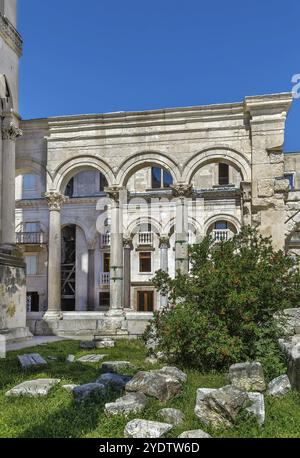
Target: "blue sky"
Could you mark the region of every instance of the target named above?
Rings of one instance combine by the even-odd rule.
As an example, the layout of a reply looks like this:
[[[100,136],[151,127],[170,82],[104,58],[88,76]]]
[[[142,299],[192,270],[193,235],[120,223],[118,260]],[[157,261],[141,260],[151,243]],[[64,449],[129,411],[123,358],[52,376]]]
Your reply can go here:
[[[21,94],[20,112],[24,119],[31,118],[73,114],[141,110],[170,107],[241,101],[245,95],[256,95],[268,93],[292,91],[291,77],[295,74],[300,74],[300,0],[253,0],[246,2],[235,0],[65,0],[19,0],[19,28],[24,40],[24,54],[22,59],[20,84]],[[295,99],[288,118],[285,151],[300,151],[300,99]]]

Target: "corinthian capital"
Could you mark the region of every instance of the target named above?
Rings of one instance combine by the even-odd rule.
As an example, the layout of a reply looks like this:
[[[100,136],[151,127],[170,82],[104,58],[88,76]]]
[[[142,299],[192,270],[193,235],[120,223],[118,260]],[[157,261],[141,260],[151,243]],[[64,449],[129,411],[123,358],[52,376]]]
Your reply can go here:
[[[55,210],[58,211],[61,209],[61,205],[67,200],[65,196],[60,193],[56,192],[47,192],[43,194],[43,195],[47,201],[49,208],[50,212],[51,211]]]
[[[118,186],[108,186],[110,187],[105,187],[104,191],[108,196],[110,198],[116,202],[119,202],[120,200],[120,193],[123,189],[122,187]]]
[[[169,239],[168,235],[164,234],[162,234],[159,238],[159,247],[162,248],[169,248],[170,244],[169,243]]]
[[[172,189],[175,196],[176,197],[190,197],[192,194],[192,185],[190,184],[178,183],[180,184],[175,184],[171,186]]]
[[[6,126],[2,127],[2,139],[5,140],[9,140],[14,141],[23,134],[22,130],[17,127],[13,122],[10,122],[8,126]]]

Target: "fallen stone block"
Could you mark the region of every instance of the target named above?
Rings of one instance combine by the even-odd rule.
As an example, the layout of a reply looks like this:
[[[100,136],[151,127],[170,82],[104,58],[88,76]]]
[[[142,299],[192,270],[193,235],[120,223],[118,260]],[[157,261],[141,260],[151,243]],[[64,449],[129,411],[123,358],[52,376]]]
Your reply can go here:
[[[232,385],[241,390],[248,391],[262,392],[266,390],[266,385],[262,365],[258,362],[246,362],[232,365],[229,370],[229,378]]]
[[[198,399],[195,408],[195,413],[196,415],[202,423],[218,428],[219,427],[231,427],[235,422],[239,413],[245,408],[249,406],[251,403],[247,393],[233,386],[226,386],[220,389],[217,389],[205,395],[202,400]]]
[[[6,393],[6,397],[21,396],[27,396],[32,397],[43,396],[47,396],[50,390],[56,385],[60,383],[60,379],[37,379],[35,380],[26,381],[16,386],[7,392]]]
[[[104,385],[116,391],[123,391],[126,385],[132,378],[131,376],[121,375],[114,373],[109,373],[109,372],[101,375],[96,381],[96,383],[99,383]]]
[[[282,375],[272,380],[268,385],[268,392],[267,390],[268,395],[273,396],[282,396],[286,394],[290,391],[291,391],[291,384],[289,379],[287,375]]]
[[[203,401],[204,397],[208,394],[213,392],[217,390],[216,389],[210,388],[198,388],[196,394],[196,404],[197,404],[202,401]]]
[[[187,375],[182,371],[176,367],[172,366],[166,366],[161,369],[157,370],[158,373],[161,373],[169,375],[179,380],[180,382],[185,383],[187,382]]]
[[[147,399],[145,395],[141,393],[130,393],[118,399],[114,402],[105,404],[105,410],[107,414],[112,415],[127,415],[131,413],[137,413],[141,411],[145,408],[147,403]]]
[[[120,371],[120,370],[133,368],[132,364],[130,362],[126,361],[108,361],[104,363],[103,362],[101,368],[103,373],[107,372],[111,372],[112,373]]]
[[[211,436],[207,433],[200,429],[196,430],[185,431],[178,436],[178,438],[187,438],[191,439],[206,438],[211,438]]]
[[[173,426],[171,424],[163,423],[158,422],[139,419],[136,419],[129,422],[125,427],[124,433],[124,437],[131,438],[160,438],[171,430]]]
[[[81,341],[80,344],[80,348],[83,349],[93,349],[97,346],[95,346],[95,341]]]
[[[107,390],[105,386],[101,384],[97,383],[88,383],[90,384],[86,384],[78,386],[73,389],[73,394],[76,401],[79,402],[85,401],[89,399],[91,397],[98,397],[103,398],[107,395]]]
[[[70,355],[67,356],[66,361],[67,363],[71,363],[75,362],[75,355],[70,354]]]
[[[22,368],[25,369],[29,369],[29,368],[42,366],[48,364],[47,362],[40,354],[36,353],[31,353],[33,354],[29,354],[19,355],[17,356]]]
[[[112,348],[116,345],[115,344],[114,340],[107,338],[104,338],[100,339],[95,339],[95,347],[99,349],[104,348]]]
[[[170,400],[179,395],[182,390],[182,383],[178,379],[171,376],[165,373],[153,370],[148,372],[142,371],[138,372],[126,385],[125,389],[129,392],[141,392],[146,395],[151,396],[156,398],[162,402],[166,402]]]
[[[103,360],[108,355],[100,355],[93,354],[89,355],[85,355],[79,358],[78,358],[77,362],[86,363],[97,363]]]
[[[166,423],[169,423],[175,426],[177,426],[181,425],[184,421],[185,417],[182,411],[178,409],[172,408],[165,408],[160,410],[159,409],[158,413]]]
[[[261,426],[264,424],[265,420],[265,408],[264,397],[262,393],[256,392],[247,392],[248,396],[252,404],[248,407],[246,409],[249,413],[253,414],[257,419],[258,424]]]

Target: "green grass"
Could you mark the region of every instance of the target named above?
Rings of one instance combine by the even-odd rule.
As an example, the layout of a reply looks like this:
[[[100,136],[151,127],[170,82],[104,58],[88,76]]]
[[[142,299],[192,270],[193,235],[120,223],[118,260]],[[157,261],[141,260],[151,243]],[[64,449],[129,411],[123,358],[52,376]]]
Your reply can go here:
[[[99,364],[64,363],[66,356],[71,353],[78,357],[88,353],[108,354],[106,360],[129,360],[139,369],[151,369],[155,366],[145,364],[145,347],[139,341],[119,341],[114,349],[84,351],[79,349],[79,341],[64,341],[15,352],[9,352],[6,360],[0,360],[0,437],[76,438],[123,438],[124,425],[131,419],[136,418],[160,420],[157,413],[161,406],[158,401],[151,399],[146,410],[142,413],[128,417],[108,417],[104,412],[104,403],[100,401],[76,404],[70,394],[59,385],[70,383],[81,384],[95,381],[100,373]],[[243,419],[232,429],[213,431],[201,424],[194,415],[196,389],[200,387],[221,387],[227,383],[225,374],[202,374],[196,371],[187,370],[188,381],[181,396],[166,405],[181,409],[185,415],[186,419],[183,425],[172,430],[169,434],[169,438],[175,438],[184,430],[203,428],[214,437],[235,437],[242,438],[265,437],[300,437],[300,393],[292,393],[280,399],[273,399],[266,396],[266,422],[264,427],[259,428],[253,419]],[[60,378],[62,382],[52,390],[46,398],[5,398],[5,392],[25,380],[46,377]],[[46,368],[27,371],[21,371],[16,354],[38,352],[43,356],[58,356],[58,361],[50,362]]]

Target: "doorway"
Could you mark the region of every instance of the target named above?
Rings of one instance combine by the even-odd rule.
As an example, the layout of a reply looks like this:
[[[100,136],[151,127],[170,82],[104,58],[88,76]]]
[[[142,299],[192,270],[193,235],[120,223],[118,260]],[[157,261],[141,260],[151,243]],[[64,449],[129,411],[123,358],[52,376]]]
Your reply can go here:
[[[154,308],[154,291],[149,290],[147,291],[138,291],[137,294],[137,308],[139,312],[152,312]]]

